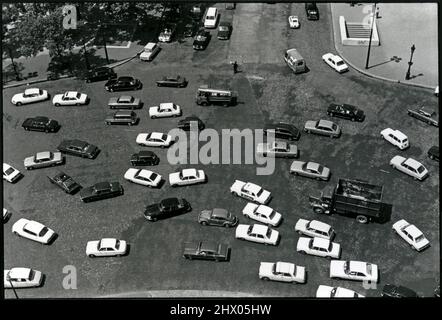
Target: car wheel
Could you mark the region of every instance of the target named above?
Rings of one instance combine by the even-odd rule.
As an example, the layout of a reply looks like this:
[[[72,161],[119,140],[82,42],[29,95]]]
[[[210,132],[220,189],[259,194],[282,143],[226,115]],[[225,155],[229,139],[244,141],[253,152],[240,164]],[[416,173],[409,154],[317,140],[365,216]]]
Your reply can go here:
[[[34,169],[32,168],[34,167],[28,167],[25,169],[30,170]]]
[[[86,82],[89,83],[92,81],[89,79],[87,79]]]
[[[226,223],[223,225],[225,228],[229,228],[230,226],[230,225]]]
[[[307,253],[303,250],[302,250],[300,251],[299,252],[299,253],[304,254],[305,254]]]
[[[192,260],[194,258],[191,256],[187,256],[186,257],[188,260]]]
[[[334,116],[334,114],[330,112],[327,112],[327,115],[332,116]]]
[[[157,220],[157,218],[155,217],[150,219],[152,220],[150,221],[156,222]]]
[[[316,180],[319,180],[317,181],[323,180],[319,177],[317,177]]]
[[[235,196],[239,196],[236,192],[232,191],[231,190],[231,194]]]
[[[351,118],[351,122],[352,120],[354,123],[355,119],[356,118]]]
[[[13,234],[18,235],[18,232],[14,231]]]
[[[152,115],[151,118],[151,119],[155,119],[157,117]]]
[[[267,277],[262,277],[261,279],[265,281],[268,281],[270,279]]]
[[[267,153],[263,153],[263,157],[267,157]]]
[[[207,222],[206,221],[202,221],[201,224],[202,225],[207,226]]]
[[[21,106],[23,104],[21,102],[17,102],[16,105],[17,106]]]
[[[76,106],[80,106],[81,104],[80,103],[76,103]]]
[[[356,218],[357,222],[363,224],[364,224],[368,223],[368,219],[367,217],[362,215],[358,215]]]
[[[90,258],[94,258],[96,256],[92,254],[89,255]]]
[[[129,121],[128,126],[132,126],[132,123],[130,122]]]
[[[329,260],[332,260],[332,257],[330,256],[325,257]]]
[[[106,125],[110,125],[111,123],[110,122],[106,122]]]
[[[30,127],[28,127],[23,128],[27,131],[31,130],[28,128]]]
[[[433,160],[434,160],[434,156],[433,155],[429,155],[429,158]]]
[[[55,103],[55,106],[58,107],[61,105],[59,103]]]

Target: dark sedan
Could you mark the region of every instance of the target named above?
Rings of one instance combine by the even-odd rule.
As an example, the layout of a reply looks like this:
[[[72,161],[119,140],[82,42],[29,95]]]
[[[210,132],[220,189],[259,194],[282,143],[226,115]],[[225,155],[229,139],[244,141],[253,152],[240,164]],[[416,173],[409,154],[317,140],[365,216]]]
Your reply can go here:
[[[206,49],[211,37],[209,32],[204,30],[205,29],[200,29],[202,30],[199,30],[194,40],[193,45],[193,49],[198,50],[202,50]]]
[[[28,131],[42,131],[47,133],[51,132],[55,132],[59,130],[60,126],[60,125],[57,121],[44,116],[37,116],[37,117],[25,119],[22,125],[23,128]]]
[[[129,76],[123,76],[116,79],[112,79],[106,82],[105,87],[106,90],[112,92],[117,91],[134,90],[138,90],[142,88],[142,84],[140,80]]]
[[[359,109],[355,106],[347,104],[339,104],[331,103],[327,110],[327,115],[335,117],[339,117],[353,121],[357,121],[361,122],[365,119],[365,115],[363,111]]]
[[[189,23],[185,25],[183,33],[183,36],[187,38],[189,37],[193,37],[195,35],[196,29],[196,25],[192,23]]]
[[[418,297],[417,293],[410,289],[402,286],[397,286],[390,284],[386,284],[383,288],[382,293],[382,297],[399,298],[416,298]]]
[[[163,200],[159,203],[153,204],[146,207],[144,213],[145,218],[150,221],[156,221],[160,219],[168,217],[173,216],[191,211],[191,205],[187,200],[183,198],[180,199],[176,198],[168,198]]]
[[[139,166],[146,165],[150,166],[158,164],[160,160],[159,158],[154,152],[150,151],[139,151],[139,152],[132,155],[130,159],[131,164],[134,166]]]
[[[74,193],[80,189],[81,189],[81,185],[76,182],[73,178],[63,172],[59,171],[55,176],[47,176],[50,181],[50,182],[56,185],[64,191],[69,194],[70,194]]]
[[[190,131],[193,126],[197,126],[198,130],[202,130],[206,127],[205,126],[202,120],[195,116],[189,116],[183,119],[178,122],[178,128],[183,130],[186,131]]]
[[[100,182],[92,186],[82,189],[80,193],[80,197],[83,202],[88,202],[95,201],[103,199],[115,197],[123,194],[124,192],[122,187],[119,182]]]
[[[190,260],[195,259],[209,260],[220,261],[227,261],[230,249],[227,244],[221,244],[210,241],[198,241],[192,242],[185,243],[184,248],[183,257]]]
[[[100,150],[96,146],[89,143],[81,140],[74,139],[72,140],[63,140],[57,148],[57,150],[63,153],[72,155],[85,158],[94,159],[98,154]]]
[[[218,29],[217,38],[221,40],[228,40],[230,37],[232,30],[232,26],[229,22],[223,21],[219,23]]]
[[[422,107],[419,109],[408,109],[407,111],[408,115],[426,123],[433,126],[438,127],[438,120],[436,112],[426,107]]]
[[[238,218],[226,210],[221,208],[215,208],[211,210],[202,210],[198,217],[198,222],[203,225],[231,227],[235,226],[238,222]]]
[[[160,80],[156,81],[157,86],[160,87],[176,87],[181,88],[186,87],[188,82],[185,77],[183,77],[179,75],[174,75],[176,76],[165,76]]]
[[[437,146],[432,146],[428,151],[427,153],[429,158],[436,161],[439,161],[439,147]]]
[[[91,82],[104,80],[108,80],[117,78],[117,75],[112,68],[106,67],[99,67],[92,70],[88,71],[85,77],[86,82]]]

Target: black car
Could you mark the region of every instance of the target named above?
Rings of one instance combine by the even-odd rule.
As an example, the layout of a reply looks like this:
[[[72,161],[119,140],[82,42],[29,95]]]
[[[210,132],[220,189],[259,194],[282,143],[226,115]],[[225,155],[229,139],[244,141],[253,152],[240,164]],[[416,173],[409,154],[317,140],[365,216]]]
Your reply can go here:
[[[359,109],[355,106],[347,104],[339,104],[331,103],[327,110],[327,115],[335,117],[339,117],[353,121],[357,121],[361,122],[365,120],[365,115],[363,111]]]
[[[132,155],[130,159],[131,164],[134,166],[138,166],[147,165],[151,166],[154,165],[158,165],[158,164],[160,160],[159,158],[154,152],[150,151],[139,151],[139,152]]]
[[[22,125],[23,128],[28,131],[30,130],[35,131],[42,131],[47,133],[51,132],[55,132],[59,130],[60,126],[58,122],[56,120],[50,119],[47,117],[41,116],[37,116],[39,117],[29,118],[25,119]]]
[[[200,29],[197,34],[194,40],[193,45],[193,49],[198,50],[202,50],[206,49],[207,46],[210,40],[210,38],[211,36],[209,32],[203,29]]]
[[[183,35],[183,36],[187,38],[189,37],[193,37],[195,35],[196,29],[196,25],[192,23],[189,23],[184,26]]]
[[[80,193],[80,197],[83,202],[88,202],[95,201],[103,199],[115,197],[121,195],[123,195],[124,191],[122,187],[119,182],[100,182],[92,186],[82,189]]]
[[[416,298],[418,297],[417,293],[410,289],[402,286],[397,286],[389,284],[386,284],[383,288],[381,295],[382,297],[399,298]]]
[[[162,86],[169,87],[176,87],[181,88],[186,87],[188,82],[185,77],[183,77],[179,75],[176,75],[172,76],[163,76],[161,80],[157,80],[156,83],[158,87],[164,87]]]
[[[105,87],[106,90],[112,92],[117,91],[134,90],[138,90],[142,88],[142,84],[141,81],[130,76],[121,76],[116,79],[112,79],[106,82]]]
[[[229,22],[223,21],[219,23],[218,29],[217,38],[221,40],[228,40],[230,37],[232,30],[232,26]]]
[[[117,78],[117,75],[112,68],[106,67],[99,67],[92,70],[88,71],[85,77],[86,82],[92,82],[97,81],[108,80]]]
[[[71,140],[63,140],[56,149],[63,153],[81,157],[85,158],[94,159],[98,155],[99,151],[98,147],[87,142],[76,139]]]
[[[81,185],[76,182],[73,178],[63,172],[59,171],[55,176],[48,176],[49,181],[62,189],[64,191],[69,194],[70,194],[74,193],[80,189],[81,189]]]
[[[422,107],[419,109],[408,109],[407,112],[408,115],[422,121],[428,123],[426,124],[432,125],[436,127],[438,127],[438,121],[436,112],[426,107]]]
[[[145,208],[144,215],[147,220],[152,221],[156,221],[160,219],[184,213],[191,211],[191,205],[186,199],[182,198],[181,199],[175,198],[168,198],[163,200],[159,203],[150,205]]]
[[[279,138],[291,140],[299,140],[300,136],[300,130],[291,124],[280,122],[279,123],[267,124],[264,129],[264,135],[268,135],[269,133],[273,133],[275,137],[275,138]]]
[[[184,244],[184,250],[183,254],[184,258],[191,260],[194,259],[210,260],[219,261],[227,261],[230,249],[226,244],[217,243],[210,241],[195,241],[193,242],[189,242]]]
[[[178,123],[178,128],[183,130],[186,131],[190,131],[192,126],[196,124],[197,124],[198,128],[198,130],[202,130],[206,127],[205,126],[202,120],[195,116],[189,116],[185,118],[180,120]]]
[[[437,161],[439,161],[439,147],[435,146],[432,146],[428,151],[427,153],[430,159]]]

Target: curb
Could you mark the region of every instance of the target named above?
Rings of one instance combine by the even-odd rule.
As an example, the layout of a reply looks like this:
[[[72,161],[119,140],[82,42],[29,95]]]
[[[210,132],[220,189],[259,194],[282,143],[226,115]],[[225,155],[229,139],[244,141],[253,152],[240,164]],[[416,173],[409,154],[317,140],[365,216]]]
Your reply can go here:
[[[337,37],[336,32],[333,21],[334,15],[332,6],[332,2],[330,5],[329,3],[331,17],[331,21],[333,33],[333,41],[335,49],[341,57],[350,67],[354,69],[358,72],[362,74],[371,78],[392,83],[417,87],[427,89],[434,91],[436,87],[434,87],[427,85],[412,83],[401,82],[400,80],[396,80],[387,78],[380,76],[375,75],[364,70],[356,66],[347,59],[342,52],[338,47],[337,42]]]

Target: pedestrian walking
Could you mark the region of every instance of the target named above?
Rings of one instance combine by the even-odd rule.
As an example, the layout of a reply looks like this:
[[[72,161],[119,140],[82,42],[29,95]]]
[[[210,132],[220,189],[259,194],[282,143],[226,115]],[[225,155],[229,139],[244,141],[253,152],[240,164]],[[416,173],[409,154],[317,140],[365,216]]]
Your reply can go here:
[[[234,61],[233,64],[233,71],[235,75],[238,71],[238,65],[237,61]]]

